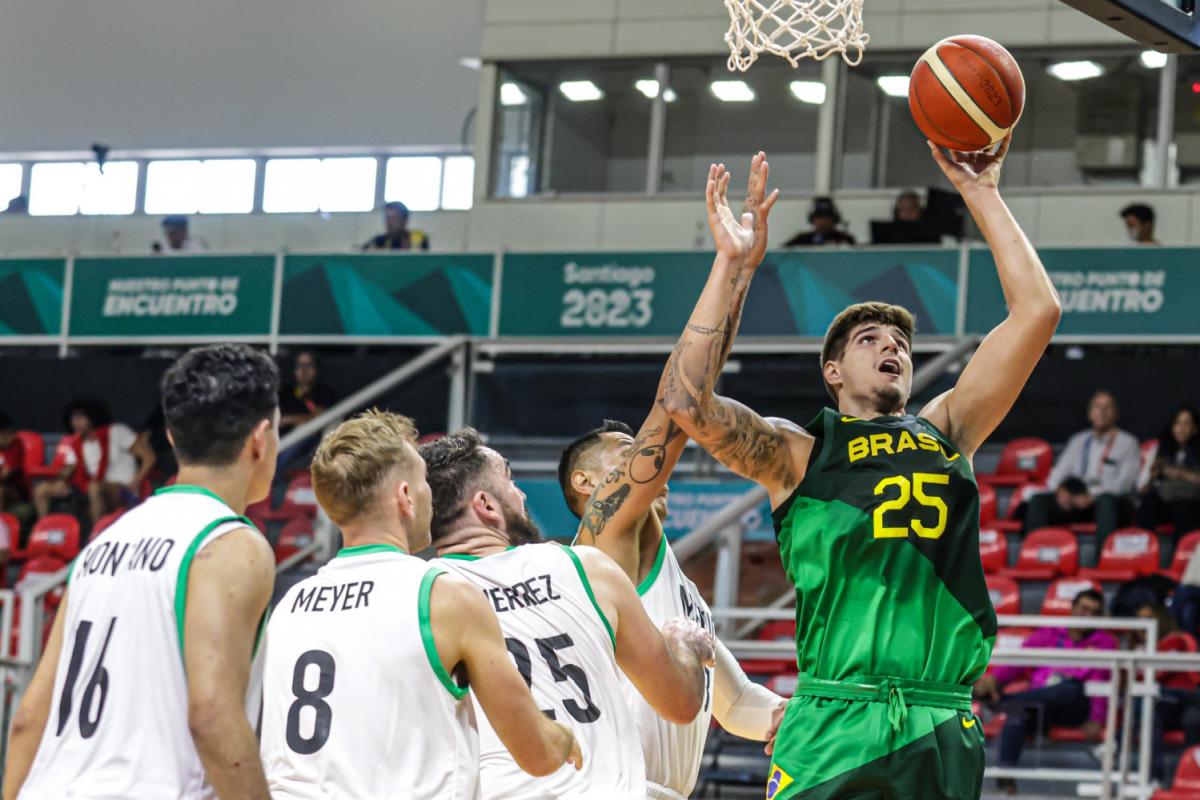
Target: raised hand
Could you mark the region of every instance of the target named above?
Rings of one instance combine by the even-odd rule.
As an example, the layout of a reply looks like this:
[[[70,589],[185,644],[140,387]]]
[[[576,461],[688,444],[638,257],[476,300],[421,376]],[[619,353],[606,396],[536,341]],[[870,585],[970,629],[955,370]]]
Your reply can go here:
[[[755,244],[754,227],[754,215],[748,212],[743,213],[739,221],[730,208],[726,197],[730,176],[723,164],[710,165],[706,189],[706,198],[708,222],[714,241],[719,252],[728,257],[740,261],[745,260],[751,252]]]
[[[976,190],[993,190],[998,188],[1003,162],[1011,143],[1011,132],[1003,139],[995,153],[984,150],[971,153],[962,153],[951,150],[949,156],[938,147],[931,142],[927,143],[936,162],[957,190],[965,196]]]
[[[754,243],[746,258],[745,266],[752,269],[757,267],[765,256],[768,243],[768,216],[779,196],[779,189],[773,190],[769,197],[765,196],[769,173],[769,166],[764,152],[759,151],[752,160],[745,202],[743,208],[743,215],[748,213],[753,215]]]
[[[712,635],[693,621],[684,617],[676,617],[667,621],[662,628],[663,637],[670,644],[691,652],[703,667],[715,667],[715,647]]]

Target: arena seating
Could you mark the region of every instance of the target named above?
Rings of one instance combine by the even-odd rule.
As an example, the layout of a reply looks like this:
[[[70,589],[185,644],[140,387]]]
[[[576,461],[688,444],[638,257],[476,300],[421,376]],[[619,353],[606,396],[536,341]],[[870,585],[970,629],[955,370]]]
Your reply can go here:
[[[1078,544],[1074,534],[1070,530],[1059,527],[1048,527],[1036,530],[1027,535],[1021,545],[1016,566],[1002,569],[1000,573],[1015,580],[1050,580],[1060,576],[1074,575],[1078,570]]]
[[[1190,532],[1179,538],[1176,544],[1171,565],[1166,571],[1167,576],[1178,582],[1181,581],[1190,558],[1200,544],[1200,530]]]
[[[1157,790],[1152,796],[1152,800],[1196,800],[1200,795],[1200,746],[1187,749],[1180,761],[1170,788]]]
[[[24,556],[32,560],[42,557],[52,557],[68,562],[78,555],[80,548],[80,523],[73,515],[57,513],[45,516],[34,525]]]
[[[1048,476],[1053,464],[1053,450],[1050,444],[1043,439],[1032,437],[1025,437],[1012,440],[1005,445],[995,472],[989,475],[979,475],[980,482],[986,482],[994,486],[1006,486],[1016,488],[1033,483],[1043,483]]]
[[[796,662],[794,658],[763,659],[745,659],[741,661],[744,670],[749,674],[768,676],[780,676],[786,673],[796,673]],[[763,625],[759,632],[758,637],[759,641],[772,642],[780,641],[794,642],[796,638],[796,624],[794,620],[770,620]]]
[[[1008,536],[1001,531],[986,528],[980,530],[979,536],[981,560],[986,574],[997,574],[1006,567],[1008,559]]]
[[[1047,591],[1040,610],[1040,614],[1054,616],[1066,616],[1070,614],[1072,602],[1079,593],[1087,589],[1091,589],[1102,593],[1102,586],[1094,580],[1075,577],[1060,578],[1052,582]]]
[[[1139,528],[1126,528],[1114,532],[1104,543],[1097,567],[1078,571],[1080,576],[1100,581],[1127,582],[1139,576],[1151,575],[1160,569],[1160,544],[1156,534]]]
[[[313,542],[312,520],[306,517],[297,519],[293,519],[283,527],[274,546],[274,550],[277,563],[281,562]]]
[[[986,579],[990,597],[998,614],[1020,614],[1020,598],[1019,587],[1014,579],[1001,575],[987,575]]]

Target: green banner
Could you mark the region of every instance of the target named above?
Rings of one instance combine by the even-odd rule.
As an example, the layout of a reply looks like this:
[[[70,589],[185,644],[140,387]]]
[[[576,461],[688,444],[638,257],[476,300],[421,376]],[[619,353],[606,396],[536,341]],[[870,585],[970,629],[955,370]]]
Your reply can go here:
[[[288,256],[285,261],[280,334],[287,335],[402,336],[489,335],[494,257],[490,255],[412,255],[328,255]]]
[[[499,335],[551,337],[622,336],[677,336],[684,326],[711,268],[712,252],[656,252],[517,254],[505,256],[501,290]],[[959,251],[951,250],[832,251],[815,249],[772,254],[757,272],[741,323],[741,335],[821,337],[836,314],[849,305],[869,299],[905,305],[916,314],[922,334],[953,335],[956,321]]]
[[[189,256],[183,257],[107,258],[79,258],[75,263],[70,318],[70,335],[74,337],[150,337],[189,336],[223,338],[245,336],[266,337],[270,332],[275,258],[271,256]]]
[[[1194,299],[1200,291],[1197,269],[1200,251],[1184,248],[1143,247],[1139,248],[1085,249],[1039,249],[1039,253],[1062,301],[1063,313],[1057,335],[1129,336],[1198,334]],[[968,333],[985,334],[1005,318],[1007,309],[991,252],[979,249],[970,253],[966,325]]]
[[[4,337],[25,336],[59,336],[62,331],[62,311],[66,262],[62,259],[14,259],[0,261],[0,342]]]

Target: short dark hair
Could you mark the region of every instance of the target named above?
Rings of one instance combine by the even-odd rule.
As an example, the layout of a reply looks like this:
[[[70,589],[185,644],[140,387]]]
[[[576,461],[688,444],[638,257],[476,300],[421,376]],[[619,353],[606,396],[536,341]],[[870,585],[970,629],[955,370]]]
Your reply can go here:
[[[406,219],[410,217],[410,212],[407,206],[403,203],[399,201],[393,201],[385,204],[384,207],[385,213],[389,210],[395,211]]]
[[[1100,604],[1102,610],[1104,606],[1104,597],[1102,593],[1093,588],[1089,588],[1081,591],[1075,595],[1072,601],[1072,608],[1081,600],[1086,599],[1091,599]]]
[[[427,478],[432,494],[431,538],[435,542],[451,531],[448,525],[462,514],[462,500],[473,492],[488,461],[482,450],[483,442],[478,432],[473,428],[465,428],[422,445],[419,451],[426,464]]]
[[[562,450],[557,471],[558,481],[568,508],[578,519],[580,515],[572,501],[571,475],[591,453],[593,447],[600,442],[603,435],[609,433],[622,433],[632,437],[635,431],[624,422],[604,419],[602,425],[589,431],[571,442]]]
[[[1119,215],[1122,219],[1131,215],[1140,222],[1154,224],[1156,216],[1154,209],[1148,205],[1139,203],[1135,203],[1127,206],[1122,209]]]
[[[844,353],[850,336],[854,328],[863,323],[873,323],[895,326],[908,342],[910,347],[915,327],[915,319],[911,312],[901,306],[878,302],[864,302],[847,307],[834,318],[826,333],[820,357],[820,366],[823,375],[824,365],[830,361],[840,359]],[[832,398],[836,401],[836,394],[831,386],[825,381],[826,388]]]
[[[71,425],[71,418],[77,413],[82,413],[88,418],[94,428],[102,427],[111,423],[111,415],[106,405],[96,399],[88,398],[75,398],[64,407],[62,414],[62,420],[63,428],[69,433],[73,433]]]
[[[179,463],[222,467],[235,461],[252,431],[264,419],[271,420],[278,406],[279,372],[273,360],[265,353],[243,344],[220,344],[191,349],[169,367],[162,376],[160,387],[166,427],[172,438]]]

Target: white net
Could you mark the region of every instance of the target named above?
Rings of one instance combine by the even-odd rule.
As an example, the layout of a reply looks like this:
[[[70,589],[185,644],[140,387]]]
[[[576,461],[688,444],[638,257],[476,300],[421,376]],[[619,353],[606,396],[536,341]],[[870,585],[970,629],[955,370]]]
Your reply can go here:
[[[849,65],[854,66],[861,62],[869,37],[863,30],[863,0],[724,0],[731,19],[731,26],[724,38],[730,49],[729,68],[744,71],[753,64],[761,53],[770,53],[784,58],[795,68],[801,59],[808,58],[820,61],[837,52]]]

